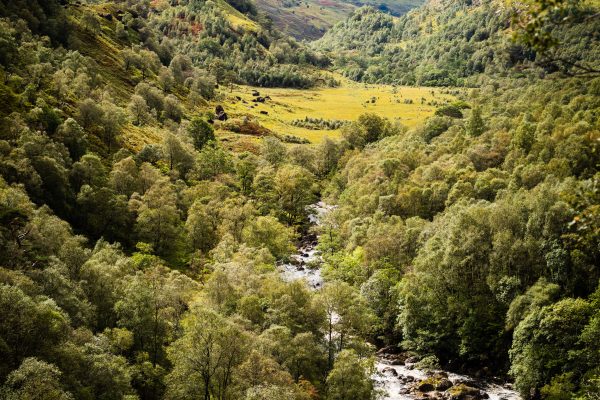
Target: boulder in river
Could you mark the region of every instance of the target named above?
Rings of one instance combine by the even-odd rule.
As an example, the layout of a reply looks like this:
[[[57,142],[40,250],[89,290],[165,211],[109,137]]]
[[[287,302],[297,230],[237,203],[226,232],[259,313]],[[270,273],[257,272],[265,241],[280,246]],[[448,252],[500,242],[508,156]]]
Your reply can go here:
[[[416,390],[423,392],[430,392],[435,390],[440,391],[445,391],[453,386],[452,382],[448,378],[447,373],[443,372],[435,372],[429,377],[418,382],[416,386]]]
[[[442,378],[437,382],[435,386],[436,390],[440,391],[444,391],[452,387],[453,385],[451,381],[447,378]]]
[[[459,384],[454,386],[447,390],[450,400],[480,400],[487,399],[489,396],[484,392],[477,388],[472,387],[464,384]]]
[[[454,382],[457,385],[461,384],[466,386],[473,387],[478,389],[482,389],[484,388],[484,384],[482,384],[482,382],[466,377],[462,377],[464,378],[459,379]]]
[[[398,374],[397,372],[394,368],[390,367],[385,367],[382,371],[382,373],[394,376],[398,376]]]
[[[416,384],[416,390],[423,393],[430,392],[435,390],[435,385],[430,379],[426,379],[421,381]]]
[[[448,394],[444,392],[440,391],[430,392],[429,394],[430,399],[437,400],[447,400],[448,396]]]

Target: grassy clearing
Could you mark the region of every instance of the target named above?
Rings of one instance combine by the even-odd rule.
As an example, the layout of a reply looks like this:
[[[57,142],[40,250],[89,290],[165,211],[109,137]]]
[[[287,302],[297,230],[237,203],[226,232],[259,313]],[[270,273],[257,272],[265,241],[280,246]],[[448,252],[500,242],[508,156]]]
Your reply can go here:
[[[219,0],[217,3],[218,5],[224,12],[233,29],[238,30],[252,31],[255,32],[261,29],[260,28],[259,25],[237,10],[225,1],[223,0]]]
[[[314,130],[290,125],[293,120],[306,118],[304,117],[354,121],[363,113],[371,112],[399,122],[411,128],[423,122],[426,118],[434,113],[436,106],[427,103],[443,104],[453,100],[452,96],[442,93],[439,88],[416,87],[396,87],[385,85],[367,85],[350,82],[344,82],[343,86],[336,88],[319,88],[307,90],[283,89],[272,89],[240,87],[227,95],[227,99],[222,102],[231,117],[247,117],[255,119],[262,125],[279,134],[287,134],[305,138],[314,143],[318,143],[326,137],[335,138],[340,136],[340,130]],[[256,104],[251,101],[253,89],[259,91],[262,96],[270,96],[272,100]],[[266,111],[269,115],[264,115],[260,111]],[[236,100],[238,95],[242,100]]]

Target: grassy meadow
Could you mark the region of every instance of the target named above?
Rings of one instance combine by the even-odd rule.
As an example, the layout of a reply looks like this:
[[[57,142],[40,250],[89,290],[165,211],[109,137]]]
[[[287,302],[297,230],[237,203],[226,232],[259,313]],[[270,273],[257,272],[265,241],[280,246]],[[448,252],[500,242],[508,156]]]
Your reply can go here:
[[[447,89],[420,87],[395,87],[387,85],[368,85],[349,82],[345,82],[338,88],[318,88],[307,90],[285,89],[276,88],[270,89],[246,87],[237,87],[221,101],[230,117],[237,118],[247,117],[258,122],[263,126],[280,135],[292,135],[309,140],[312,143],[318,143],[326,137],[335,138],[341,136],[341,130],[314,130],[302,127],[293,126],[292,121],[306,117],[330,120],[339,120],[354,121],[363,113],[370,112],[399,122],[406,126],[411,127],[418,125],[435,112],[437,106],[452,101],[453,97]],[[271,100],[261,103],[252,103],[254,89],[262,96],[270,96]]]

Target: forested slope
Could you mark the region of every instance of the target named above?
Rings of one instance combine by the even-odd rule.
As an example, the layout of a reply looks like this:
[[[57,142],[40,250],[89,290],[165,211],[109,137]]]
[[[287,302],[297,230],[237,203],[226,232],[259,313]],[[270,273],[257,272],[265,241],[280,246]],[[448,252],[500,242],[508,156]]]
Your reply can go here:
[[[74,2],[1,2],[0,37],[0,118],[0,399],[93,399],[198,399],[309,399],[344,386],[339,377],[351,367],[359,391],[372,393],[367,362],[350,353],[334,365],[333,354],[340,351],[320,334],[328,327],[327,310],[353,306],[371,315],[354,288],[316,295],[301,283],[284,283],[275,271],[276,261],[286,260],[295,247],[296,236],[306,222],[306,206],[316,200],[320,180],[334,168],[341,148],[330,141],[317,148],[288,147],[272,136],[248,152],[231,153],[216,139],[211,122],[216,116],[209,102],[234,82],[301,87],[315,84],[315,66],[325,61],[308,49],[263,28],[260,22],[240,13],[245,3],[208,2]]]
[[[256,0],[256,6],[257,10],[265,13],[273,22],[278,29],[300,40],[317,40],[335,24],[346,19],[357,8],[365,5],[369,5],[383,12],[396,16],[402,15],[422,4],[421,0],[356,1],[352,0]]]
[[[473,89],[447,88],[434,116],[413,130],[369,112],[343,124],[343,140],[311,145],[283,143],[266,129],[254,124],[255,145],[239,148],[218,130],[216,103],[236,96],[237,84],[304,88],[321,83],[336,84],[328,70],[329,58],[272,30],[250,2],[205,0],[86,2],[19,0],[0,3],[0,399],[206,399],[372,400],[376,395],[371,378],[374,349],[389,344],[417,359],[421,368],[439,367],[513,379],[524,398],[593,400],[600,391],[599,193],[600,77],[562,62],[566,59],[594,70],[598,45],[595,14],[584,6],[568,24],[547,25],[569,34],[548,51],[514,42],[503,33],[510,15],[493,3],[433,3],[398,20],[363,8],[319,44],[335,57],[335,66],[357,80],[450,85],[468,83]],[[325,289],[313,292],[302,282],[286,283],[280,277],[276,265],[289,260],[300,235],[314,242],[306,207],[321,198],[338,206],[322,224],[319,246],[324,260]]]
[[[474,7],[451,1],[450,10],[430,15],[436,4],[415,11],[400,22],[365,8],[324,36],[319,46],[344,50],[334,64],[357,79],[442,85],[465,83],[477,87],[459,95],[461,101],[441,108],[420,128],[384,139],[385,124],[370,124],[367,130],[346,129],[345,138],[355,150],[342,159],[339,172],[331,179],[327,198],[340,207],[333,213],[320,243],[327,264],[324,273],[328,280],[340,280],[358,287],[381,321],[376,337],[419,354],[424,365],[441,366],[486,375],[507,370],[524,398],[595,398],[599,392],[600,352],[598,345],[599,297],[599,194],[600,82],[598,67],[597,14],[593,8],[571,11],[576,17],[580,11],[588,17],[571,19],[564,25],[548,23],[536,38],[552,33],[557,41],[547,48],[515,43],[505,36],[504,11],[485,1]],[[365,43],[359,37],[375,28],[375,33]],[[413,31],[409,26],[420,19],[426,25]],[[393,37],[404,38],[392,50]],[[461,22],[444,24],[445,16]],[[504,62],[517,53],[516,62]],[[485,61],[474,63],[485,52]]]
[[[509,26],[518,7],[515,3],[487,0],[479,2],[455,1],[432,1],[396,20],[372,8],[359,9],[345,21],[335,26],[320,40],[316,42],[315,47],[336,54],[335,68],[351,79],[372,83],[380,82],[402,84],[432,86],[472,85],[471,77],[483,74],[493,74],[501,76],[507,73],[517,77],[525,69],[539,69],[537,73],[569,72],[574,68],[569,62],[576,61],[582,65],[594,67],[599,59],[598,38],[598,19],[589,17],[595,14],[594,9],[584,5],[568,19],[573,22],[566,26],[555,25],[553,32],[565,45],[548,54],[542,54],[513,40],[514,30]]]

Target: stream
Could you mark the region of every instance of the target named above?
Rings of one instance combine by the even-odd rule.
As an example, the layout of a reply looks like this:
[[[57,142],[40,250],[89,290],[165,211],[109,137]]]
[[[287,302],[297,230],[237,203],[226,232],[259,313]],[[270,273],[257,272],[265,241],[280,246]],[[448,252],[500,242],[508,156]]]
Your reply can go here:
[[[429,395],[411,391],[415,381],[423,380],[432,374],[416,368],[412,364],[398,365],[392,365],[389,355],[382,354],[377,357],[375,365],[376,371],[372,377],[379,394],[378,400],[406,400],[423,399]],[[277,266],[283,279],[287,282],[304,279],[312,290],[319,290],[324,284],[320,268],[323,261],[316,247],[318,243],[318,237],[309,233],[302,240],[297,253],[292,256],[290,262]],[[462,383],[479,388],[485,398],[492,400],[521,400],[520,395],[508,385],[500,385],[445,371],[437,371],[447,375],[448,379],[454,384]],[[309,206],[309,219],[312,225],[319,226],[324,216],[336,207],[320,202]]]

